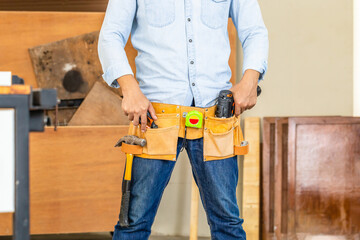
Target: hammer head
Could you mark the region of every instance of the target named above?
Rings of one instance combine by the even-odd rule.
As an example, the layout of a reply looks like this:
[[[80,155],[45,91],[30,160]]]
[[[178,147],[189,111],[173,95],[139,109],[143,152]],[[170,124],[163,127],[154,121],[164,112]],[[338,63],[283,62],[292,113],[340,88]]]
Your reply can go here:
[[[119,147],[124,143],[132,145],[139,145],[143,147],[146,145],[146,140],[133,135],[126,135],[119,139],[119,140],[115,145],[115,147]]]

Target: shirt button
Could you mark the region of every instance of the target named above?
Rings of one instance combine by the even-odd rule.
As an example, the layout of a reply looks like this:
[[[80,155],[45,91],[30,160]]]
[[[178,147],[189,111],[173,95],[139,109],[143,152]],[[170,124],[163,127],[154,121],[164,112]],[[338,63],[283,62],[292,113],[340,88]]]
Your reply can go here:
[[[194,61],[190,61],[190,64],[194,64]]]
[[[187,18],[187,21],[190,22],[192,20],[189,18]]]
[[[195,83],[192,83],[192,86],[195,86]]]
[[[190,44],[192,41],[192,39],[189,39]]]

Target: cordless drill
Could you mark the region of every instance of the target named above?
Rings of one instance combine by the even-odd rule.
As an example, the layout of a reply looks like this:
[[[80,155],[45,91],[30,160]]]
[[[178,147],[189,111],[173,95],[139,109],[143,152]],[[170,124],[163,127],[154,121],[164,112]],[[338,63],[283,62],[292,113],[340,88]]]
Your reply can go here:
[[[215,113],[215,117],[222,118],[229,118],[233,116],[235,111],[235,105],[233,95],[231,91],[229,90],[221,90],[218,97],[217,102],[217,107]],[[258,97],[261,93],[261,89],[260,86],[257,86],[257,95]]]

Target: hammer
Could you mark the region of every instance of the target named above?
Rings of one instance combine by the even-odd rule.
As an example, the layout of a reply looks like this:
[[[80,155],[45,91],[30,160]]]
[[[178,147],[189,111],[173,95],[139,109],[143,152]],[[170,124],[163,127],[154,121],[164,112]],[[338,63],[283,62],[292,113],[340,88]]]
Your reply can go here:
[[[134,155],[130,153],[126,153],[126,160],[125,171],[122,188],[122,198],[120,210],[119,223],[121,227],[128,227],[129,225],[129,219],[128,215],[129,211],[129,206],[131,190],[130,191],[131,183],[132,164]],[[132,145],[138,145],[142,146],[142,147],[146,145],[146,140],[133,135],[128,135],[121,138],[120,139],[115,145],[115,147],[119,147],[124,143]]]

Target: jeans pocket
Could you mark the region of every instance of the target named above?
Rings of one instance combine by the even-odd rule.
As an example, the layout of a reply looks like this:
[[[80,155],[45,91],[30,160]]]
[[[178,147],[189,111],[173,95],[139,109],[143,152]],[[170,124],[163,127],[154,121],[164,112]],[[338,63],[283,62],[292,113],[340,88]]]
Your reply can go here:
[[[145,4],[146,18],[149,25],[156,27],[164,27],[174,22],[175,18],[175,0],[145,0]]]
[[[202,0],[201,13],[201,19],[204,25],[208,26],[210,28],[216,29],[221,27],[227,24],[228,19],[229,15],[229,0]]]

